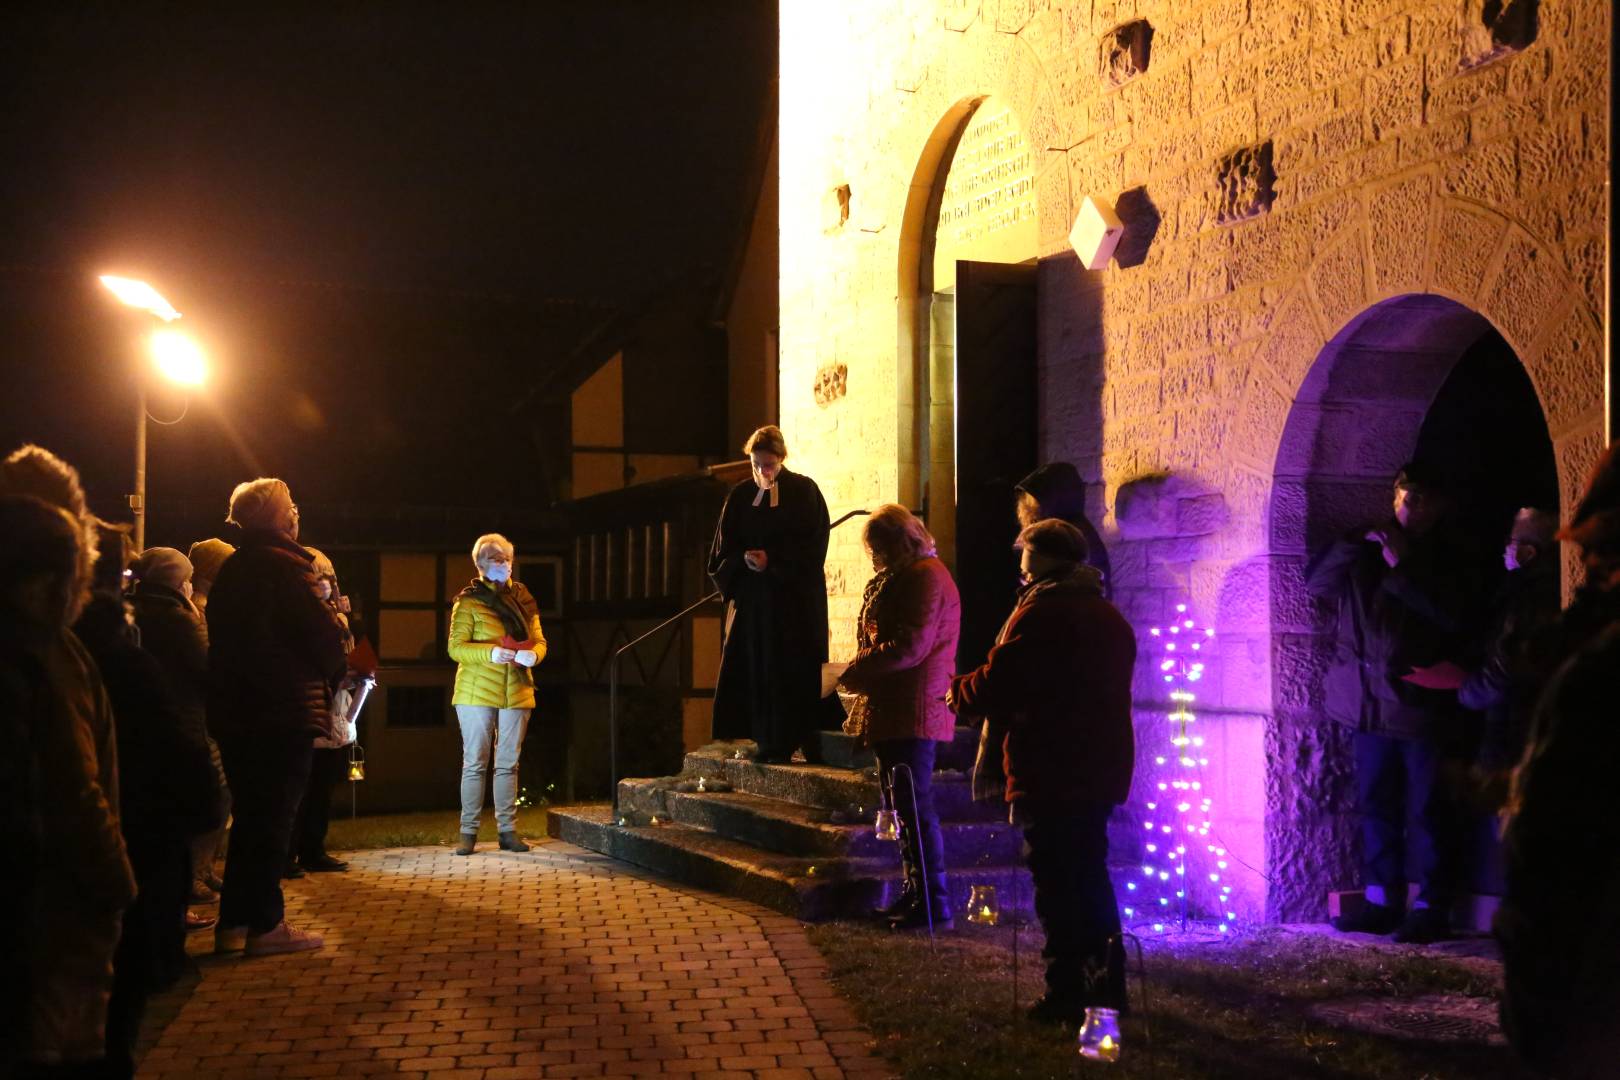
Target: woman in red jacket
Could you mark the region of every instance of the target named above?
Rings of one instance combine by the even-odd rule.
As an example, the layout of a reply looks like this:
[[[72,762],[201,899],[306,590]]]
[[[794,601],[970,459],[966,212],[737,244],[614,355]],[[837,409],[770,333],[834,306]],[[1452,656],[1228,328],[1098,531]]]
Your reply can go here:
[[[933,803],[931,783],[937,744],[953,739],[955,722],[944,701],[953,670],[959,632],[960,602],[957,587],[936,552],[935,542],[922,522],[901,506],[889,504],[872,513],[862,535],[876,573],[867,586],[858,623],[858,653],[841,678],[844,687],[858,695],[854,718],[878,758],[881,784],[892,789],[902,828],[902,854],[907,878],[899,900],[878,912],[900,929],[919,926],[948,927],[951,922],[942,837]],[[910,770],[910,777],[894,773],[903,764]]]

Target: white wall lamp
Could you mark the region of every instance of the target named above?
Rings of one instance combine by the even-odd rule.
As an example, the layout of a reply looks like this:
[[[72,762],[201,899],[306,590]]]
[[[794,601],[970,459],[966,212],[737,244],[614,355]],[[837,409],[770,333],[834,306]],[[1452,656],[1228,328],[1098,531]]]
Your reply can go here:
[[[1109,202],[1088,195],[1083,201],[1068,238],[1084,267],[1089,270],[1100,270],[1106,268],[1124,232],[1124,225]]]

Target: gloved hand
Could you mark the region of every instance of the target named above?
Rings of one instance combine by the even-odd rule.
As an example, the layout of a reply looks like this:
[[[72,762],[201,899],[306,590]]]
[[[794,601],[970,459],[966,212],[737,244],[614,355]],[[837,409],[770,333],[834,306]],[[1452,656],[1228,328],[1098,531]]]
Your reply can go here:
[[[509,663],[513,661],[517,655],[516,651],[503,647],[497,646],[492,648],[490,656],[490,662],[500,664]]]
[[[534,650],[525,649],[516,651],[515,656],[515,662],[527,668],[532,668],[538,661],[538,653]]]

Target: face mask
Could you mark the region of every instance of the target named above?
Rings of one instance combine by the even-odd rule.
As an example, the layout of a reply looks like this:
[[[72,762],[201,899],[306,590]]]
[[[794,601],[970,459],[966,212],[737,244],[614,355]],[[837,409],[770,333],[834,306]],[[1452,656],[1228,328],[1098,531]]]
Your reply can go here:
[[[509,579],[511,570],[508,564],[491,564],[486,570],[484,576],[489,580],[496,583],[504,583]]]

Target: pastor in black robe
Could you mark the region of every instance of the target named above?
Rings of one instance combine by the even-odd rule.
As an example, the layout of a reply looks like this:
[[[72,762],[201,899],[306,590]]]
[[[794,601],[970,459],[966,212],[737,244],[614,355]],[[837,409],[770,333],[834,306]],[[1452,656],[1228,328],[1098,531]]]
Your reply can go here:
[[[824,569],[830,522],[825,502],[814,480],[782,468],[776,479],[777,498],[748,478],[737,484],[727,496],[714,537],[708,568],[727,605],[726,634],[714,699],[713,730],[717,739],[755,739],[761,760],[785,761],[802,745],[812,761],[816,756],[815,733],[821,687],[821,667],[828,657],[828,613]],[[745,551],[765,550],[768,564],[763,572],[751,571],[744,562]]]

